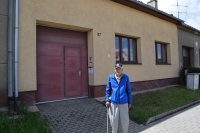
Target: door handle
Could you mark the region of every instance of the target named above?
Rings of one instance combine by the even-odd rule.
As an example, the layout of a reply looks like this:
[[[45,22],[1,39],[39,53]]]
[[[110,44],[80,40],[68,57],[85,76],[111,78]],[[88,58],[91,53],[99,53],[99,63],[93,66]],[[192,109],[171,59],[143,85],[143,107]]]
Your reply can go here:
[[[79,73],[79,76],[81,76],[81,71],[77,72]]]

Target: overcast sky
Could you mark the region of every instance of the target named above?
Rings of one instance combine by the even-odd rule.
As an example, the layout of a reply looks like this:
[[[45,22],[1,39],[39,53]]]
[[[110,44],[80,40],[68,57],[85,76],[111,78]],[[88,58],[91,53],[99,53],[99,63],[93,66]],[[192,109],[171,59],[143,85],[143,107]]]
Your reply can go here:
[[[179,12],[188,12],[186,13],[181,13],[179,14],[179,18],[183,20],[187,24],[195,28],[200,30],[200,0],[178,0],[179,8]],[[172,14],[178,18],[178,10],[177,6],[173,6],[173,5],[177,5],[177,0],[158,0],[158,9],[168,13],[168,14]],[[139,0],[142,1],[144,3],[146,3],[151,0]],[[185,7],[186,6],[188,7]]]

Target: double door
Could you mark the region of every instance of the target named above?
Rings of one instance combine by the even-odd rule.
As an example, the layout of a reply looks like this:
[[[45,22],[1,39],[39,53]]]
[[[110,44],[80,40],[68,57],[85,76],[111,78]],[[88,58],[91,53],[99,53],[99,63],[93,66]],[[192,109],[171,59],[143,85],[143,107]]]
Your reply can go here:
[[[87,65],[87,61],[86,40],[85,42],[86,37],[85,33],[75,33],[78,31],[69,31],[51,28],[46,27],[38,26],[37,41],[37,85],[36,98],[36,102],[41,102],[57,100],[87,96],[88,96],[88,82]],[[63,32],[68,35],[63,36]],[[48,30],[53,32],[47,32]],[[77,36],[73,36],[77,34]],[[58,40],[59,34],[60,36]],[[72,33],[69,32],[74,32]]]

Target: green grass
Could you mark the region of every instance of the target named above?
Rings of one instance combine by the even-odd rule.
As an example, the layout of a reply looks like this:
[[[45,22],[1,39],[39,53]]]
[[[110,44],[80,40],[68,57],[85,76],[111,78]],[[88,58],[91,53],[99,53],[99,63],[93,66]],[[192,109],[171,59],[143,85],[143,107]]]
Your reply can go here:
[[[20,107],[18,113],[23,117],[15,119],[14,120],[14,115],[11,115],[6,112],[0,114],[0,133],[52,133],[52,128],[51,130],[50,125],[47,120],[44,120],[39,113],[33,112],[28,112],[27,108],[23,107]]]
[[[130,119],[131,119],[139,123],[143,123],[147,121],[150,117],[166,112],[176,108],[190,103],[195,101],[200,100],[200,89],[194,91],[190,90],[187,90],[185,86],[176,86],[174,87],[168,88],[161,90],[150,92],[143,93],[141,94],[137,94],[133,96],[133,103],[129,111],[129,113]]]

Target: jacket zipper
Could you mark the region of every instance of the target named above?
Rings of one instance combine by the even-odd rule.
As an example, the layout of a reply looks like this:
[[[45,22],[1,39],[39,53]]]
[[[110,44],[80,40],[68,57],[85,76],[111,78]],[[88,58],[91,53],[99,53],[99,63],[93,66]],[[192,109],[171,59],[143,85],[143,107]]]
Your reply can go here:
[[[118,86],[119,94],[119,105],[120,103],[120,83],[122,79],[122,76],[121,76],[119,84],[116,78],[114,78],[117,83],[118,83],[119,87]]]
[[[114,76],[114,78],[118,85],[119,95],[119,104],[120,102],[120,92],[119,87],[120,89],[119,85],[120,81],[119,84],[117,80]],[[121,82],[121,79],[120,80]]]
[[[116,82],[118,83],[119,87],[118,86],[119,94],[119,105],[120,103],[120,84],[122,77],[122,75],[119,82],[120,83]]]

